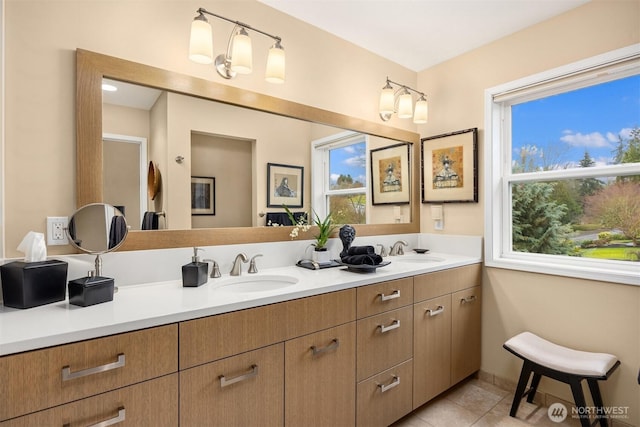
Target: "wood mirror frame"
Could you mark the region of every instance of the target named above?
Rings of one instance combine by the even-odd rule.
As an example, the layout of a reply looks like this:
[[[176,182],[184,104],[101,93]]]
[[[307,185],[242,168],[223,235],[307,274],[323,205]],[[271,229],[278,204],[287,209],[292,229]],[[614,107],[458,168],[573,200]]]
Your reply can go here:
[[[85,50],[77,49],[76,54],[76,141],[77,148],[76,171],[76,182],[77,208],[90,203],[103,203],[102,78],[109,78],[215,101],[369,134],[400,141],[412,142],[411,193],[411,222],[399,224],[376,224],[354,225],[358,236],[415,233],[419,232],[419,134],[379,124],[253,92]],[[131,231],[120,250],[139,250],[281,241],[290,240],[290,227],[233,227],[223,228],[176,230]]]

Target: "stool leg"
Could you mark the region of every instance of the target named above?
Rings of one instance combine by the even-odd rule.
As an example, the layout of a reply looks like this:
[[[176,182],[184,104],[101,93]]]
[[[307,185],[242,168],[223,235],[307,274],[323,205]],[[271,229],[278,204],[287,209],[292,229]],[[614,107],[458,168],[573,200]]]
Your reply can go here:
[[[590,420],[588,414],[580,414],[581,407],[584,412],[586,407],[586,403],[584,395],[581,384],[581,379],[576,377],[571,377],[569,381],[576,406],[579,412],[578,413],[582,427],[590,427]]]
[[[525,391],[527,385],[532,371],[533,366],[531,362],[524,360],[521,372],[518,383],[516,389],[513,402],[511,407],[510,414],[511,417],[515,417],[521,400]]]
[[[608,420],[604,412],[604,406],[598,383],[596,379],[589,378],[587,380],[597,413],[596,412],[596,417],[600,422],[601,427],[608,427]]]
[[[527,397],[527,402],[529,403],[533,403],[534,398],[539,384],[541,379],[541,374],[534,372],[533,378],[531,383],[531,387],[529,393]]]

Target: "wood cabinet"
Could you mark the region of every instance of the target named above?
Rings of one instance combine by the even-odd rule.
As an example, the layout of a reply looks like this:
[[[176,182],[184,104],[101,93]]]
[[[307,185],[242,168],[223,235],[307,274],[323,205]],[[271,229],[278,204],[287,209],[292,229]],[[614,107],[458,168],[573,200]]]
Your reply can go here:
[[[0,427],[15,427],[37,425],[90,425],[102,422],[160,426],[247,426],[387,426],[478,370],[480,366],[481,265],[477,264],[334,292],[95,339],[2,357],[0,363]]]
[[[417,301],[414,305],[414,348],[413,407],[417,408],[452,386],[480,369],[481,283],[481,264],[466,266],[422,275],[414,277],[414,296]]]
[[[285,345],[285,426],[353,426],[355,422],[355,321],[346,324],[287,341]]]
[[[80,399],[167,374],[177,372],[177,324],[127,333],[8,356],[0,358],[0,421]]]
[[[180,373],[180,426],[201,426],[205,419],[208,426],[279,426],[283,425],[284,365],[284,345],[281,343],[185,370]]]
[[[0,423],[0,427],[64,426],[73,427],[83,427],[100,423],[106,425],[175,427],[178,423],[178,374],[174,373],[169,375],[122,388],[102,394],[16,418]]]

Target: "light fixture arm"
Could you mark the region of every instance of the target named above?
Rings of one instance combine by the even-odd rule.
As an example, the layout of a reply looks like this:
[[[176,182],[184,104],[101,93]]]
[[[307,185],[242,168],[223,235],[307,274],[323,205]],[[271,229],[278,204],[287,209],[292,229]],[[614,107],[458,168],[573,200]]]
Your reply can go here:
[[[400,87],[398,89],[396,92],[397,93],[403,89],[413,92],[423,97],[427,96],[424,93],[407,86],[400,83],[395,82],[391,80],[387,77],[386,81],[388,85],[389,84],[392,84]]]
[[[234,24],[238,27],[241,27],[264,35],[269,37],[278,42],[282,42],[281,37],[273,35],[236,20],[233,20],[209,11],[203,8],[199,8],[197,11],[200,15],[205,14],[221,19]]]

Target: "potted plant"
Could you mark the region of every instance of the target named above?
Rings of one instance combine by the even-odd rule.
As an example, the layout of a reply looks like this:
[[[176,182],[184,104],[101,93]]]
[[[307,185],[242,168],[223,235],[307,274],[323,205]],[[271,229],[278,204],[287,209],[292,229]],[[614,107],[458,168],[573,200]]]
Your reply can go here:
[[[331,213],[328,213],[324,219],[321,219],[315,211],[311,210],[312,218],[312,224],[318,228],[318,233],[314,236],[315,242],[311,244],[314,245],[313,260],[321,264],[331,263],[329,251],[326,245],[331,234],[337,227],[333,220]],[[294,227],[290,234],[292,238],[298,237],[300,231],[308,231],[311,226],[308,219],[308,214],[296,220],[293,214],[285,204],[283,206]]]

